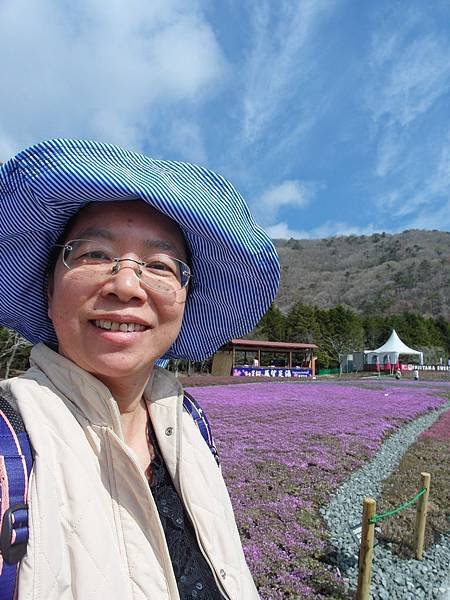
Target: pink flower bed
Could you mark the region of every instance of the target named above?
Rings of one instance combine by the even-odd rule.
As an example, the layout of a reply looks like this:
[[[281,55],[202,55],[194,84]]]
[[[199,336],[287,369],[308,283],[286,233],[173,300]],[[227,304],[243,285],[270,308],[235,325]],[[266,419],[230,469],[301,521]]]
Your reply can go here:
[[[187,388],[207,412],[221,458],[223,471],[231,496],[249,565],[263,599],[329,597],[324,591],[326,586],[339,585],[335,572],[320,559],[329,546],[318,511],[339,484],[365,461],[374,455],[386,435],[406,422],[443,404],[448,399],[443,387],[403,385],[397,382],[352,385],[313,383],[260,383],[241,385]]]
[[[442,414],[440,418],[428,429],[421,434],[420,439],[434,439],[439,441],[446,442],[450,441],[450,410]]]

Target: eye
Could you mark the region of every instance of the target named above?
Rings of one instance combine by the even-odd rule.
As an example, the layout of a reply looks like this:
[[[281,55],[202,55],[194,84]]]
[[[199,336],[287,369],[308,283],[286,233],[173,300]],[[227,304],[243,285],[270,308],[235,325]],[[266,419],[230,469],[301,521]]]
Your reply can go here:
[[[101,250],[93,250],[86,252],[80,256],[81,259],[92,260],[110,260],[109,256],[108,255],[105,251]]]
[[[75,240],[70,242],[66,248],[66,258],[70,266],[103,264],[112,261],[113,258],[111,249],[89,240]]]
[[[166,264],[158,262],[155,262],[150,264],[150,268],[158,270],[166,271],[169,270],[170,272],[170,269]]]
[[[79,264],[96,264],[109,262],[113,261],[109,254],[103,250],[97,249],[83,251],[81,250],[73,252],[71,257],[73,261]]]
[[[158,256],[146,260],[145,268],[151,272],[157,272],[158,275],[171,276],[178,276],[179,267],[176,260],[168,256]]]

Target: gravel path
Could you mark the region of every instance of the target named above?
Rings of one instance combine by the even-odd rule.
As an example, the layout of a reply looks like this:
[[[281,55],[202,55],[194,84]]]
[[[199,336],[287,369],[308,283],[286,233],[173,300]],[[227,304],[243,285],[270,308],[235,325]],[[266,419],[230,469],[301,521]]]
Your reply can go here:
[[[354,539],[348,524],[356,526],[361,520],[362,503],[364,496],[379,497],[382,483],[397,466],[404,453],[422,431],[430,427],[442,413],[450,408],[450,401],[439,409],[416,419],[388,438],[383,444],[374,459],[352,475],[336,492],[328,506],[321,509],[330,533],[330,538],[336,549],[336,564],[347,586],[352,590],[356,589],[358,544]],[[424,553],[423,561],[401,559],[391,552],[388,545],[379,545],[374,548],[374,554],[372,574],[371,598],[375,600],[450,600],[450,533],[440,538],[440,542]]]

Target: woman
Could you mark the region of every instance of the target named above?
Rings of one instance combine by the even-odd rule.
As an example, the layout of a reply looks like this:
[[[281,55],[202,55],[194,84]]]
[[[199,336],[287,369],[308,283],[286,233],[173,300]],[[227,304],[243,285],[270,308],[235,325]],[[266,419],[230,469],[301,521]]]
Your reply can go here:
[[[249,599],[259,597],[245,562],[228,494],[213,456],[190,415],[183,408],[183,392],[176,378],[155,364],[161,358],[205,359],[224,343],[251,330],[275,297],[280,272],[276,253],[267,235],[254,223],[243,200],[227,180],[202,168],[184,163],[159,161],[112,146],[88,141],[54,140],[26,149],[0,169],[0,322],[36,344],[30,357],[31,367],[23,376],[1,383],[0,392],[22,415],[35,455],[28,493],[30,531],[27,552],[20,565],[17,597],[36,600],[105,598],[112,599]]]

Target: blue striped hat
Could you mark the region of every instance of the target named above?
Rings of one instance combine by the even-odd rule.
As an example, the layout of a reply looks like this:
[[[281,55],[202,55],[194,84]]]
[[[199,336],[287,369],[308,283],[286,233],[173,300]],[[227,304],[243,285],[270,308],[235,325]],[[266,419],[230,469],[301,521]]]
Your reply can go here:
[[[181,229],[190,252],[193,280],[180,333],[165,357],[203,360],[229,340],[247,334],[263,315],[276,295],[279,279],[279,261],[273,245],[266,233],[255,223],[243,198],[226,179],[202,167],[182,162],[158,160],[111,145],[88,141],[57,139],[41,143],[23,151],[0,168],[0,324],[15,330],[31,342],[58,343],[52,325],[47,315],[47,300],[44,288],[45,275],[51,247],[62,233],[69,219],[89,202],[141,199],[175,221]]]

